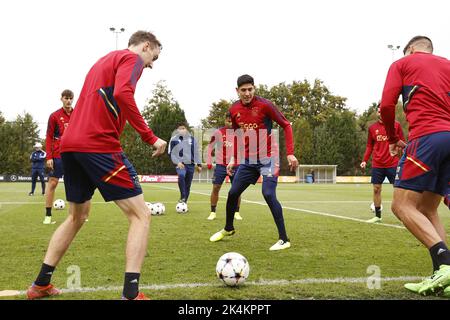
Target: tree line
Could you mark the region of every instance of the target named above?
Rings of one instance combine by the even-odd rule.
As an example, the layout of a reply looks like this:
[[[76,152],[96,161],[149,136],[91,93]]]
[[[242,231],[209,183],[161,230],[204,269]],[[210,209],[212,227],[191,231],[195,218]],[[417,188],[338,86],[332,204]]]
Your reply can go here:
[[[346,98],[332,94],[321,80],[316,79],[312,84],[306,80],[280,84],[270,87],[260,84],[256,89],[256,94],[273,102],[292,124],[295,144],[295,155],[301,164],[337,164],[337,175],[364,175],[369,173],[360,171],[359,167],[366,145],[368,127],[377,120],[376,111],[377,102],[373,102],[360,116],[346,106]],[[0,110],[0,174],[14,173],[19,174],[29,174],[31,166],[29,159],[34,143],[39,142],[46,144],[39,137],[38,125],[28,113],[20,115],[13,121],[7,122]],[[183,122],[187,123],[185,113],[164,81],[157,83],[150,98],[146,101],[142,114],[149,126],[160,138],[169,141],[178,123]],[[175,169],[168,155],[157,158],[151,158],[152,148],[142,142],[138,134],[127,124],[121,137],[122,148],[140,174],[175,174]],[[204,149],[208,143],[209,137],[204,134],[207,130],[223,126],[225,115],[233,101],[224,99],[211,103],[208,116],[201,120],[201,127],[191,131]],[[285,154],[284,131],[279,127],[280,133],[281,174],[289,175]],[[396,115],[407,137],[407,123],[399,102]],[[366,170],[370,170],[370,164]]]

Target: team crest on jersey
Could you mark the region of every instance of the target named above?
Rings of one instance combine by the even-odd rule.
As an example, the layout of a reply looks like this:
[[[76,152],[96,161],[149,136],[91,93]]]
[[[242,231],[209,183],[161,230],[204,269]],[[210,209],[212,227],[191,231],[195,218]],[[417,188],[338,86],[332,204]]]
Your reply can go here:
[[[375,131],[376,135],[378,135],[379,134],[379,130],[378,129]]]
[[[236,116],[237,119],[240,119],[240,115],[241,116],[239,112],[238,112]]]

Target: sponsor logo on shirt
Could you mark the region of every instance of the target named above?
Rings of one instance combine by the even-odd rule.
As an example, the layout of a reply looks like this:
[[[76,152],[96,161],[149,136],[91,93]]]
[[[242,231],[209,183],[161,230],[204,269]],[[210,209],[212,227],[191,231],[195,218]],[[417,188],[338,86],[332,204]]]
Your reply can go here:
[[[242,123],[238,123],[239,127],[245,131],[248,130],[254,130],[258,128],[258,124],[256,123],[246,123],[240,122]]]

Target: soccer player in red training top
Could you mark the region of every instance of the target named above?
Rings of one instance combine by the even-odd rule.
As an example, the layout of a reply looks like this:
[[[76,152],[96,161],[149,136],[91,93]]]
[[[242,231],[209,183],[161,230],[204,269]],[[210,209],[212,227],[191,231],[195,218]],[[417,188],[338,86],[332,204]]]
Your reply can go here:
[[[291,246],[285,227],[282,208],[276,196],[276,189],[279,172],[279,156],[277,151],[273,152],[273,146],[276,142],[272,134],[272,121],[276,121],[284,130],[287,150],[287,157],[291,170],[295,170],[298,165],[298,161],[294,155],[294,149],[292,128],[290,123],[278,109],[269,101],[255,95],[254,79],[248,75],[241,75],[237,81],[237,90],[240,100],[231,105],[230,112],[233,125],[238,142],[243,142],[245,147],[245,154],[243,161],[239,160],[239,168],[235,174],[232,186],[228,194],[226,209],[226,227],[209,238],[213,242],[221,240],[225,236],[230,236],[235,233],[233,222],[239,196],[247,189],[250,184],[255,184],[261,175],[263,176],[262,191],[265,200],[271,211],[278,230],[279,240],[269,249],[272,251],[286,249]],[[233,167],[235,160],[231,159],[227,167],[230,172]]]
[[[210,198],[211,206],[211,212],[207,219],[213,221],[216,217],[216,209],[218,201],[220,189],[227,176],[229,176],[230,181],[232,184],[234,175],[238,168],[237,164],[232,171],[233,174],[228,175],[227,166],[232,156],[237,157],[234,155],[234,132],[232,125],[231,115],[228,111],[225,117],[225,126],[222,127],[216,130],[211,137],[208,147],[207,164],[208,169],[212,170],[212,155],[214,150],[216,164],[212,181],[213,187]],[[243,220],[239,212],[240,202],[240,196],[239,198],[234,218],[238,220]],[[233,134],[227,136],[227,131]]]
[[[140,135],[143,141],[156,148],[152,156],[163,155],[167,143],[157,137],[147,125],[139,112],[134,99],[135,88],[144,68],[151,68],[160,53],[161,44],[151,32],[138,31],[130,37],[128,49],[111,52],[96,62],[88,73],[69,126],[61,142],[61,152],[65,173],[65,183],[66,197],[70,204],[68,217],[53,234],[38,277],[26,293],[30,300],[60,293],[50,282],[54,269],[67,250],[89,214],[93,192],[98,188],[105,201],[114,201],[129,219],[129,230],[126,248],[126,263],[123,299],[147,300],[138,287],[141,268],[146,252],[151,213],[145,203],[136,171],[122,151],[119,138],[127,121]]]
[[[393,197],[392,210],[414,236],[429,249],[434,271],[432,276],[417,284],[405,284],[406,289],[423,294],[442,291],[450,297],[450,252],[446,244],[446,233],[437,210],[443,196],[447,194],[450,172],[450,61],[445,58],[433,55],[433,46],[431,40],[424,36],[416,36],[409,41],[404,50],[405,56],[391,65],[385,82],[381,104],[381,116],[385,126],[390,145],[391,155],[401,154],[403,147],[407,146],[398,166]],[[395,107],[400,93],[403,97],[403,106],[409,125],[408,146],[403,142],[397,134],[394,127]]]
[[[71,90],[66,89],[61,94],[62,107],[50,115],[47,128],[46,139],[46,166],[50,169],[48,182],[46,187],[45,196],[45,202],[46,212],[43,224],[53,224],[56,222],[52,220],[52,212],[51,212],[54,199],[55,190],[58,184],[60,178],[62,178],[64,173],[60,152],[60,141],[68,125],[73,110],[72,105],[74,95]]]
[[[372,161],[371,182],[373,185],[373,202],[375,209],[375,217],[367,221],[369,223],[377,223],[382,221],[381,216],[382,207],[381,198],[382,184],[386,177],[392,185],[395,179],[396,169],[399,158],[396,156],[391,156],[389,150],[389,143],[387,139],[385,128],[380,117],[379,105],[377,111],[378,121],[370,126],[368,130],[368,136],[366,149],[363,160],[360,165],[361,169],[366,169],[366,164],[372,153]],[[395,131],[401,140],[404,140],[403,132],[399,122],[395,121]]]

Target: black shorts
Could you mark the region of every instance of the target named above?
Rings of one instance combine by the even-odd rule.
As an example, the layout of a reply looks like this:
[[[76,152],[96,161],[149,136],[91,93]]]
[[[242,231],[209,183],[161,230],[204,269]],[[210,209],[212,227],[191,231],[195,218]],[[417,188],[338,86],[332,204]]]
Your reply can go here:
[[[49,172],[48,176],[51,177],[57,178],[59,179],[63,177],[64,173],[63,166],[61,158],[53,158],[53,169]]]
[[[109,201],[125,199],[133,197],[142,193],[142,191],[137,174],[134,168],[127,158],[124,153],[90,153],[66,152],[61,154],[65,173],[64,178],[64,182],[67,200],[71,202],[82,203],[91,199],[94,192],[97,187],[105,201]]]

